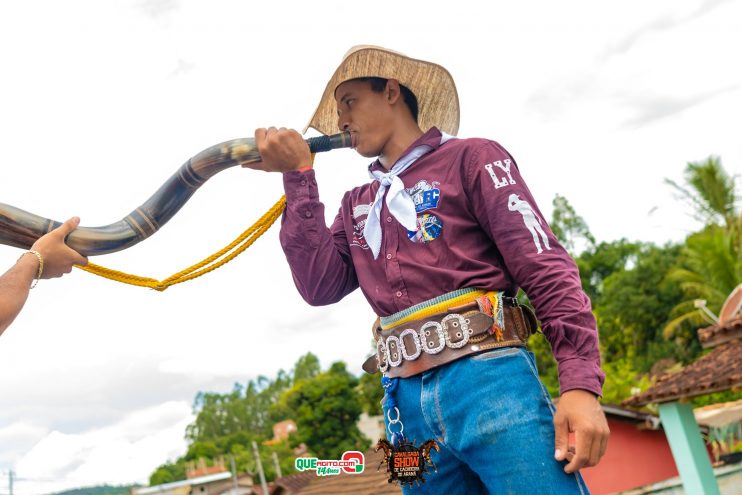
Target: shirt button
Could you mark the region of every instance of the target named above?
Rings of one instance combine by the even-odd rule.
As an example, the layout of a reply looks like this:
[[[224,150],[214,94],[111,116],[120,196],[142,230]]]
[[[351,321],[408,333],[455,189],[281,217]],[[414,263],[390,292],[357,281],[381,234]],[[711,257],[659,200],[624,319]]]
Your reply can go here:
[[[397,297],[401,297],[402,296],[402,292],[401,291],[397,291],[396,294]]]
[[[308,218],[310,218],[312,215],[311,211],[307,210],[305,213],[305,216]]]
[[[386,257],[388,260],[392,259],[392,255],[391,254],[387,254]]]
[[[307,182],[306,180],[301,180],[300,184],[303,186],[306,186]]]
[[[391,223],[392,221],[392,217],[387,217],[386,221],[388,222],[386,223]]]

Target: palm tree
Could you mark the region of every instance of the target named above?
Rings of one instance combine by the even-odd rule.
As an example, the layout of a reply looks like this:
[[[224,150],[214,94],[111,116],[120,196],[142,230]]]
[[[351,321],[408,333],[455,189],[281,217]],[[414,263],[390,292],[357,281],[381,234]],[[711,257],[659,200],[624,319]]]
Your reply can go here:
[[[728,175],[722,166],[719,158],[711,156],[703,162],[688,162],[684,175],[685,187],[667,179],[666,180],[693,209],[694,216],[707,225],[703,230],[688,237],[682,252],[681,265],[669,272],[668,279],[679,284],[687,299],[671,310],[672,320],[664,327],[664,335],[672,337],[686,321],[694,329],[709,323],[707,315],[700,309],[697,300],[704,300],[707,307],[717,314],[728,294],[742,281],[742,213],[739,207],[739,197],[736,191],[736,177]]]
[[[737,229],[740,225],[741,217],[738,203],[740,198],[736,193],[736,176],[731,176],[724,170],[719,157],[711,156],[700,162],[689,162],[684,173],[686,186],[684,187],[669,179],[665,179],[665,182],[674,188],[682,200],[690,204],[693,210],[694,217],[706,224],[723,224],[728,229]]]

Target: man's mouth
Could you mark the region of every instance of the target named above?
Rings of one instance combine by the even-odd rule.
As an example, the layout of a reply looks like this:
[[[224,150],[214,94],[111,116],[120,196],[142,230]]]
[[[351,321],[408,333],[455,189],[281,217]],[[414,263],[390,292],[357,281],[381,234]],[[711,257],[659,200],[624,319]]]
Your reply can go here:
[[[354,149],[357,147],[358,143],[358,137],[356,132],[355,131],[351,131],[351,148]]]

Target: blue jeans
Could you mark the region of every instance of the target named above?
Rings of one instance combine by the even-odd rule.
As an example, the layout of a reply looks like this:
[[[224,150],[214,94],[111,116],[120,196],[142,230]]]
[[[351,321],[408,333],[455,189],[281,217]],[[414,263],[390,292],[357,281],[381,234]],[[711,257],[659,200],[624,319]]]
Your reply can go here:
[[[589,494],[580,474],[567,474],[562,470],[566,463],[554,460],[553,404],[538,375],[533,354],[523,348],[509,347],[489,351],[456,361],[413,377],[401,379],[394,393],[404,428],[404,437],[418,445],[431,438],[439,444],[440,452],[431,449],[431,457],[437,468],[437,473],[430,467],[423,484],[403,488],[404,494],[478,494],[483,493],[525,495],[534,494]],[[388,419],[386,403],[383,404],[384,414]],[[387,439],[391,439],[387,428]]]

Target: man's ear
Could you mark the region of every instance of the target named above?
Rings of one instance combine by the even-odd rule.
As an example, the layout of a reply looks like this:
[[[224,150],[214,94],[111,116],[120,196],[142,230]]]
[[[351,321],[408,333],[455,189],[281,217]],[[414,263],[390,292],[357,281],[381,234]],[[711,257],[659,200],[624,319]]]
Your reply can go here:
[[[385,91],[385,95],[390,104],[393,104],[397,102],[401,96],[401,92],[399,82],[394,79],[388,79],[386,85]]]

